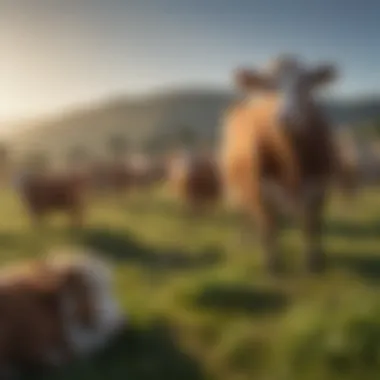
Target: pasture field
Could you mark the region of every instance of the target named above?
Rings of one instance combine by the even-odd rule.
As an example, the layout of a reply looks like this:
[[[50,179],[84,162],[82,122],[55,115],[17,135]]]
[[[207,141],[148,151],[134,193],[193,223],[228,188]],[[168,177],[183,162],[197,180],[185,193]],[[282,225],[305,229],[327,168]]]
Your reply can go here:
[[[3,191],[0,196],[1,219],[0,224],[0,246],[2,263],[43,254],[48,249],[63,245],[78,244],[97,249],[116,264],[117,292],[130,317],[130,331],[110,348],[93,360],[76,363],[62,372],[46,377],[61,380],[119,379],[132,380],[188,380],[219,379],[223,380],[342,379],[378,379],[380,374],[380,309],[376,294],[380,268],[380,195],[374,190],[367,190],[354,201],[333,200],[329,207],[325,228],[325,241],[329,259],[329,269],[326,274],[310,277],[303,269],[300,235],[296,228],[288,225],[281,237],[288,269],[282,278],[275,279],[266,274],[255,242],[241,244],[237,218],[221,210],[189,223],[176,203],[165,199],[159,190],[151,193],[94,200],[90,205],[87,223],[82,231],[71,231],[63,217],[58,216],[39,229],[32,228],[18,200],[13,194]]]

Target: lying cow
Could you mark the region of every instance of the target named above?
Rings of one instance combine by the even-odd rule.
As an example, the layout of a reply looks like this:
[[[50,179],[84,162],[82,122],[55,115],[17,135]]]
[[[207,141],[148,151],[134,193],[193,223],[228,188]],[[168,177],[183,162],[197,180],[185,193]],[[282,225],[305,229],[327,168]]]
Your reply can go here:
[[[322,218],[328,190],[336,172],[337,154],[329,123],[313,99],[313,90],[335,80],[336,71],[332,65],[323,65],[310,68],[293,56],[279,58],[267,72],[262,72],[244,69],[236,71],[236,85],[247,95],[246,99],[234,105],[227,111],[221,144],[221,163],[223,180],[227,197],[252,215],[256,220],[262,245],[270,270],[277,271],[281,267],[277,244],[278,230],[277,216],[280,208],[300,217],[306,245],[306,253],[310,270],[322,270],[325,266],[325,257],[321,240]],[[250,95],[259,95],[252,99]]]
[[[64,255],[58,252],[43,260],[25,262],[3,268],[0,274],[0,377],[5,379],[19,369],[32,368],[40,370],[59,367],[78,357],[92,353],[106,344],[110,338],[124,328],[125,320],[111,291],[111,278],[109,270],[104,263],[93,257],[81,255]]]
[[[86,178],[78,174],[63,173],[57,174],[41,174],[24,172],[19,174],[15,179],[14,184],[21,196],[22,200],[34,222],[39,223],[45,215],[55,211],[63,211],[67,213],[71,216],[73,225],[80,226],[83,220],[85,205],[85,190]]]

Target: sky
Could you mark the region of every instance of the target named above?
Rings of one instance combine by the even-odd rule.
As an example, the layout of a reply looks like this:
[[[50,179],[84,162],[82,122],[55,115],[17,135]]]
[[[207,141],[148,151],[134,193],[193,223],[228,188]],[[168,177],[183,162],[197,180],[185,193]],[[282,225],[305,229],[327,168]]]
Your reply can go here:
[[[311,61],[333,61],[341,66],[341,77],[331,91],[336,96],[357,96],[380,93],[380,0],[128,0],[0,0],[0,122],[35,117],[111,96],[146,93],[173,86],[210,86],[229,89],[232,85],[232,69],[242,65],[261,65],[277,54],[284,52],[298,53]]]

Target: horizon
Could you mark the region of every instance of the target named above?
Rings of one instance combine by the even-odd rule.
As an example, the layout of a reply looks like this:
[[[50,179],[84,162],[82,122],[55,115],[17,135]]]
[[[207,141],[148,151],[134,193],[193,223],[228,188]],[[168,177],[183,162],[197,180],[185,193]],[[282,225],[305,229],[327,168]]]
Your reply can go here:
[[[10,0],[0,0],[0,46],[3,52],[0,68],[2,73],[0,92],[0,124],[20,123],[74,110],[93,103],[101,103],[113,98],[149,96],[156,93],[189,88],[189,85],[231,91],[231,72],[238,65],[260,65],[278,53],[286,51],[299,53],[309,61],[331,60],[341,66],[342,78],[327,91],[330,97],[338,99],[354,99],[380,97],[380,77],[376,68],[378,56],[375,49],[380,38],[380,30],[377,26],[376,11],[380,11],[380,4],[368,0],[357,9],[356,2],[339,0],[331,4],[326,0],[311,3],[306,6],[299,0],[281,0],[286,7],[279,9],[279,1],[240,0],[233,5],[224,1],[210,0],[206,5],[199,0],[147,0],[133,1],[69,0],[62,2],[47,0],[20,0],[16,3]]]
[[[115,102],[121,101],[125,102],[130,101],[142,101],[159,96],[166,96],[172,94],[179,94],[195,92],[199,94],[203,93],[214,92],[221,95],[234,95],[233,89],[225,87],[219,87],[214,85],[200,84],[195,86],[184,83],[176,85],[165,85],[154,88],[148,89],[144,91],[127,93],[114,93],[109,95],[101,96],[97,98],[84,100],[71,104],[53,109],[37,114],[27,116],[23,118],[0,119],[0,123],[15,125],[31,124],[38,122],[50,121],[64,115],[69,115],[87,109],[95,109],[106,106]],[[380,90],[379,93],[366,93],[358,95],[354,94],[332,95],[327,97],[328,101],[339,103],[361,102],[380,101]],[[4,132],[0,129],[0,135]]]

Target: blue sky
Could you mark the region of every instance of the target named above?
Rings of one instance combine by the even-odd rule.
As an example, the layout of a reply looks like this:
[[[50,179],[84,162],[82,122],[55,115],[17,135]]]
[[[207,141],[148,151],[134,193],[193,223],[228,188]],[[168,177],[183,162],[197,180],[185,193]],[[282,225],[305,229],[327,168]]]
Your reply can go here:
[[[238,65],[260,65],[279,52],[297,52],[312,60],[334,60],[342,66],[342,76],[332,92],[341,96],[355,96],[380,92],[380,1],[372,0],[135,0],[0,0],[0,120],[28,117],[51,112],[77,104],[114,95],[146,92],[173,85],[206,85],[227,88],[231,85],[231,71]]]

